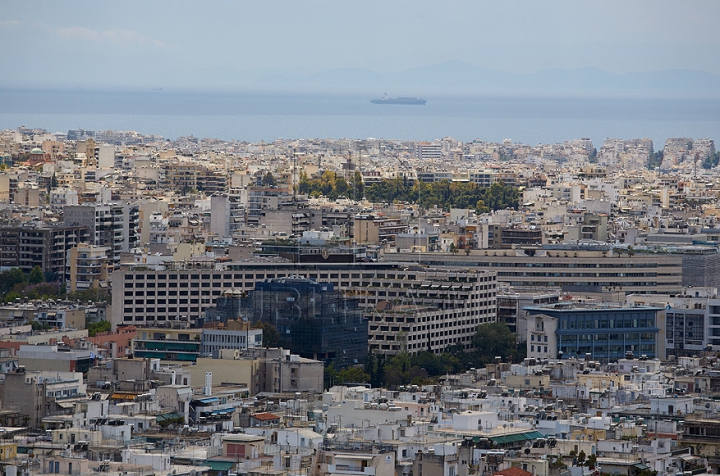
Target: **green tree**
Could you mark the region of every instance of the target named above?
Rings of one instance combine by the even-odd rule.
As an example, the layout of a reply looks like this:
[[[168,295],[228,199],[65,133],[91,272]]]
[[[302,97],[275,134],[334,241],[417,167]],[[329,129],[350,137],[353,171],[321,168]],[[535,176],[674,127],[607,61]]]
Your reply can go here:
[[[349,367],[338,371],[336,378],[336,383],[340,384],[353,383],[366,383],[370,381],[370,377],[362,368],[358,367]]]
[[[46,331],[50,329],[50,326],[46,323],[41,323],[37,321],[31,321],[31,327],[33,331]]]
[[[718,164],[717,160],[718,158],[717,154],[707,156],[702,163],[702,168],[705,169],[710,169],[714,168]]]
[[[324,386],[327,390],[337,383],[337,376],[338,372],[336,368],[334,362],[325,367],[324,372]]]
[[[29,275],[28,282],[30,284],[38,284],[43,282],[44,280],[44,274],[42,270],[39,266],[35,266],[31,271]]]
[[[661,150],[662,151],[658,151],[653,154],[651,154],[648,160],[648,169],[652,170],[660,166],[663,160],[663,151]]]
[[[390,386],[394,386],[407,384],[410,380],[409,371],[411,366],[409,354],[405,351],[403,351],[387,359],[386,362],[384,371],[385,375],[384,384]]]
[[[87,326],[88,332],[89,337],[93,337],[99,333],[105,332],[109,332],[111,329],[111,325],[110,321],[103,320],[99,321],[93,322]]]
[[[13,268],[9,270],[0,273],[0,294],[4,294],[14,289],[17,284],[23,283],[27,283],[27,277],[20,268]]]
[[[365,368],[366,373],[370,376],[369,383],[374,387],[381,387],[383,383],[384,379],[384,360],[375,353],[371,351],[368,356]]]
[[[583,466],[586,460],[586,452],[585,454],[584,450],[580,450],[580,451],[577,457],[577,461],[579,466]]]
[[[597,150],[598,149],[594,148],[593,149],[590,155],[589,156],[589,162],[592,163],[598,163]]]
[[[8,303],[15,301],[17,299],[22,299],[23,295],[16,291],[11,291],[4,295],[3,302]]]
[[[265,186],[276,186],[277,184],[276,180],[272,172],[269,171],[263,176],[262,180],[262,184]]]
[[[477,331],[473,339],[473,343],[476,348],[481,362],[488,363],[492,361],[494,357],[499,356],[504,358],[511,357],[516,353],[515,336],[504,323],[496,323],[482,324],[478,326]]]
[[[106,290],[94,289],[87,289],[85,290],[76,291],[68,293],[67,298],[70,300],[86,302],[103,302],[112,303],[112,297],[110,293]]]
[[[262,329],[263,344],[266,348],[277,347],[279,346],[280,339],[280,335],[275,327],[271,323],[263,321],[259,321],[252,326],[252,327],[256,329]]]

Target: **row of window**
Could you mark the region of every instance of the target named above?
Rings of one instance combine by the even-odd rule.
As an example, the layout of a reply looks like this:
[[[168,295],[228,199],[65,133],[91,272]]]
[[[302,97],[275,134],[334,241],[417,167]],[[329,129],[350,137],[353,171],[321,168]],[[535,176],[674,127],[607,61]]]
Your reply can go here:
[[[581,346],[577,347],[571,346],[561,346],[560,351],[567,356],[579,354],[592,353],[596,358],[604,355],[617,356],[622,356],[627,352],[640,352],[651,357],[654,356],[655,348],[655,344],[644,344],[642,345],[613,345],[605,346],[601,345],[597,346]]]
[[[571,329],[610,329],[615,328],[619,329],[642,328],[649,328],[654,327],[656,321],[652,318],[630,319],[594,319],[586,320],[581,317],[574,319],[563,319],[560,324],[560,328],[564,330]]]
[[[609,341],[618,342],[649,341],[654,341],[656,334],[650,333],[619,333],[617,334],[571,335],[570,336],[564,335],[558,336],[559,342],[563,344],[581,342],[605,342]]]

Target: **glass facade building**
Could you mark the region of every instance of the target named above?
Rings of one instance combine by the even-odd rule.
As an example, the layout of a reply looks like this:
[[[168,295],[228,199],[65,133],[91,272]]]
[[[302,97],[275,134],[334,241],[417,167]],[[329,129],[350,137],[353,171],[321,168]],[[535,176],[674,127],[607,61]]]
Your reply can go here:
[[[345,297],[343,293],[335,290],[332,283],[315,281],[303,278],[276,278],[263,280],[255,284],[255,290],[251,293],[253,322],[262,321],[271,323],[278,330],[280,347],[288,349],[293,353],[304,357],[323,361],[327,364],[332,363],[341,368],[365,362],[368,350],[368,323],[364,318],[357,300]]]
[[[630,351],[636,356],[644,355],[650,358],[664,358],[664,346],[660,338],[660,313],[664,308],[641,306],[629,307],[574,303],[560,303],[547,306],[525,307],[529,319],[547,315],[550,326],[542,326],[550,331],[554,330],[555,343],[556,356],[564,358],[579,357],[583,358],[589,353],[593,360],[612,361],[622,358]]]

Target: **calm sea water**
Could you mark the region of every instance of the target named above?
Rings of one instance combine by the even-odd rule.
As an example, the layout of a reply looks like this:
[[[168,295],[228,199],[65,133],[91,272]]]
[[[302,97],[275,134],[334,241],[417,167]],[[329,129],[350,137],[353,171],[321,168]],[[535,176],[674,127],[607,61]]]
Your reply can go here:
[[[84,91],[34,91],[0,90],[0,129],[11,129],[19,126],[40,127],[53,132],[75,129],[106,130],[132,130],[174,138],[185,135],[253,141],[272,141],[279,138],[369,138],[428,140],[449,136],[466,142],[475,139],[498,141],[505,139],[531,144],[560,142],[568,139],[590,137],[598,148],[605,138],[651,138],[659,150],[667,137],[720,138],[720,99],[703,100],[599,98],[428,97],[426,106],[395,106],[370,104],[371,96],[296,95],[248,93],[209,93],[160,91],[130,92]]]

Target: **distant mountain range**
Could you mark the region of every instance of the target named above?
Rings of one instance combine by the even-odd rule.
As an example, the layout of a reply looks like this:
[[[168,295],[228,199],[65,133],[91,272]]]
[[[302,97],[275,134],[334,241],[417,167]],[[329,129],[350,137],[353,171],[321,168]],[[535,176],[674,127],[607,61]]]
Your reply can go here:
[[[395,72],[382,73],[363,69],[335,69],[307,75],[295,75],[281,70],[220,72],[216,77],[228,87],[251,90],[309,92],[381,94],[387,92],[392,95],[418,95],[509,94],[513,95],[524,94],[600,95],[617,94],[658,96],[662,95],[704,97],[720,97],[720,76],[695,70],[666,70],[617,74],[591,67],[573,70],[548,70],[527,74],[520,74],[484,68],[460,61],[450,61],[441,64]],[[213,78],[212,73],[205,78]]]

